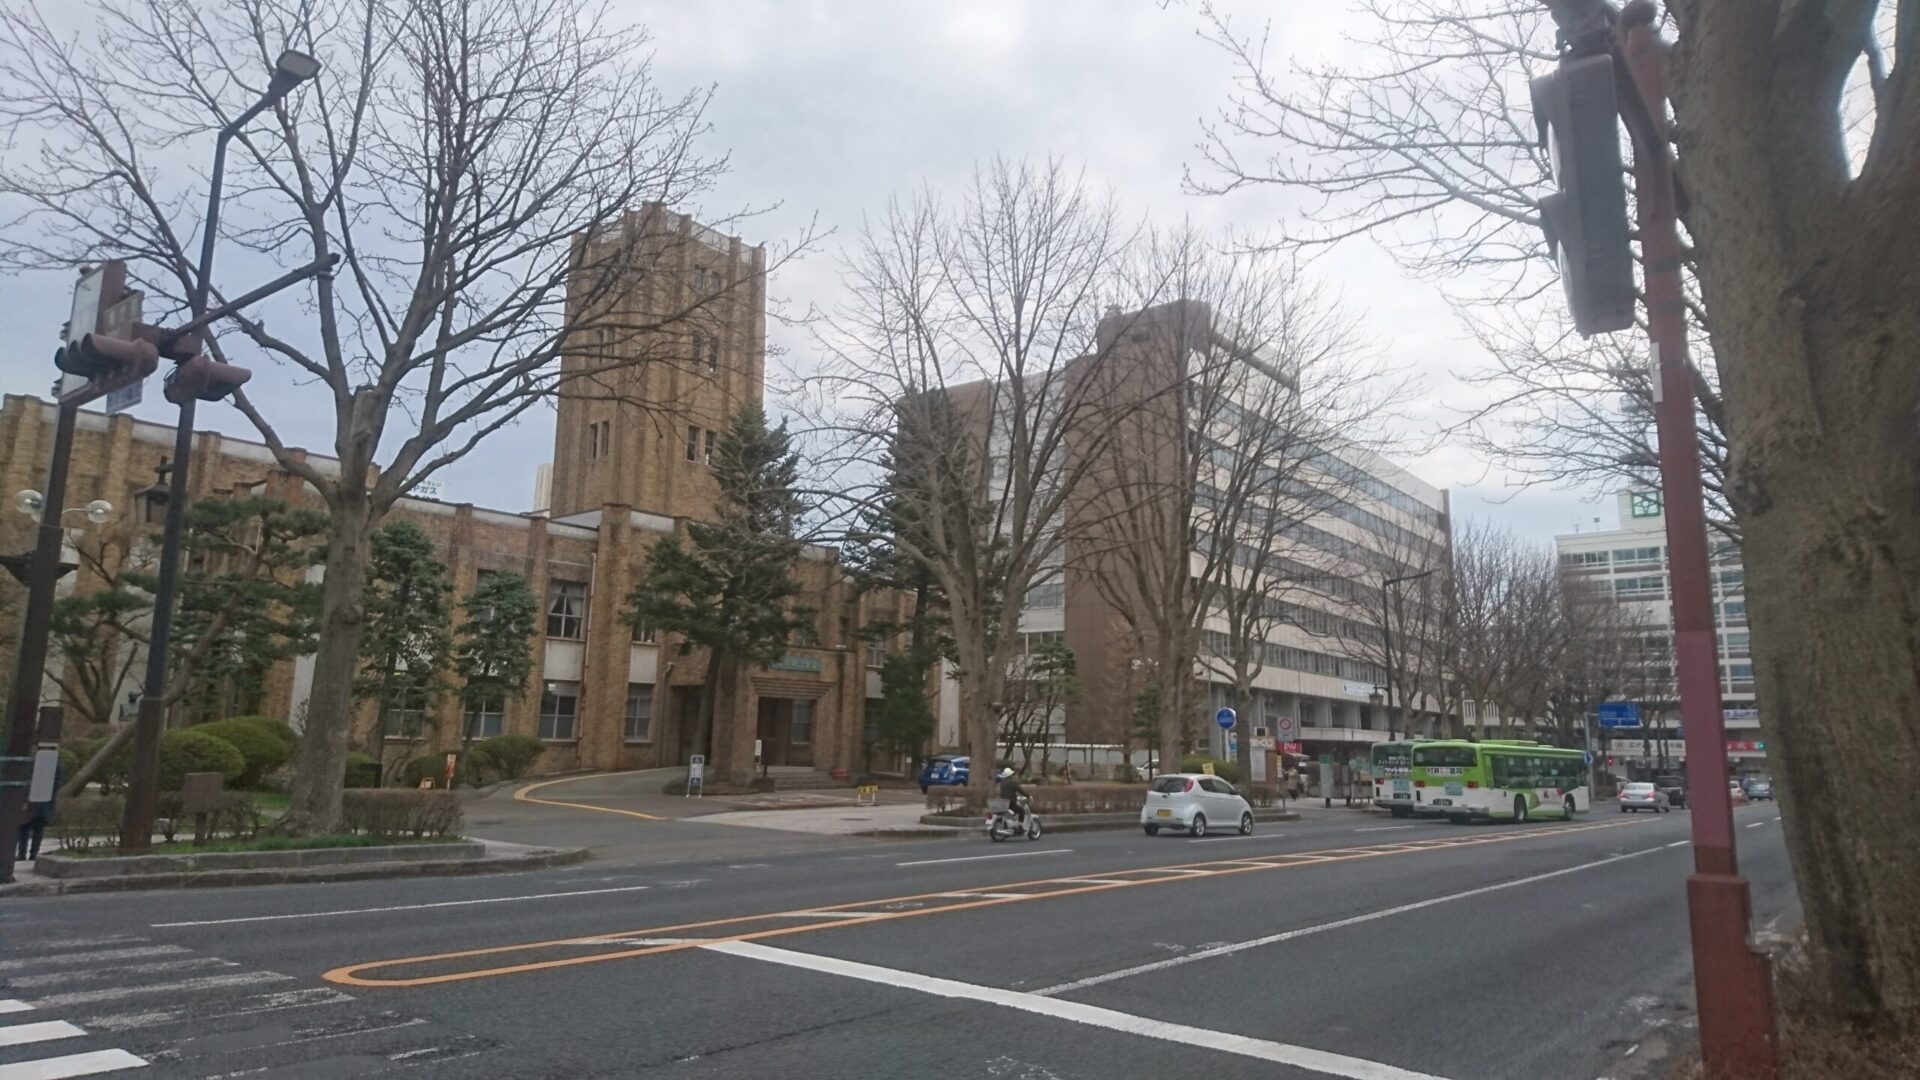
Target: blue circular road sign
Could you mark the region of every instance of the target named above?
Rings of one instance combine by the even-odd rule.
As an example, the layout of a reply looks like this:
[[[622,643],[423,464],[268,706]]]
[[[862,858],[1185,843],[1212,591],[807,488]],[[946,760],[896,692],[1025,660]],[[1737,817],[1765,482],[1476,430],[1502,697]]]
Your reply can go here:
[[[1231,707],[1223,707],[1216,714],[1216,722],[1223,730],[1234,728],[1236,721],[1236,713]]]

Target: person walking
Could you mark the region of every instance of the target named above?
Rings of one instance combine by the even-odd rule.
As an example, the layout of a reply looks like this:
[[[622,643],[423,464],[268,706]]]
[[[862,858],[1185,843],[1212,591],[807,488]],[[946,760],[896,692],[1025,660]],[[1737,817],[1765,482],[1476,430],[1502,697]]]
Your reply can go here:
[[[58,790],[63,778],[60,770],[56,770],[53,792],[46,801],[28,803],[26,817],[18,829],[15,857],[16,862],[37,860],[41,849],[45,831],[53,817]]]

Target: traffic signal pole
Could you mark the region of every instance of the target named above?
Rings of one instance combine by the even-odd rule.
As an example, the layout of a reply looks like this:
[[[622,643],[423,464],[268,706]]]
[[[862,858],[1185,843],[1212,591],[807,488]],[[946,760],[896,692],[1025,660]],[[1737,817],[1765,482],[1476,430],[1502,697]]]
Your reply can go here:
[[[1666,135],[1666,102],[1653,3],[1637,0],[1623,9],[1618,26],[1622,56],[1650,123],[1628,124],[1635,141],[1634,176],[1649,331],[1655,367],[1653,384],[1674,624],[1678,692],[1686,749],[1695,868],[1687,887],[1702,1054],[1710,1075],[1768,1080],[1776,1075],[1770,964],[1750,943],[1751,911],[1749,883],[1738,873],[1729,790],[1691,365],[1689,361],[1673,160]]]
[[[61,519],[79,403],[62,400],[56,404],[57,415],[53,443],[27,585],[28,593],[7,713],[9,721],[4,756],[0,758],[0,885],[14,880],[16,834],[24,816],[50,633],[50,626],[64,532]]]

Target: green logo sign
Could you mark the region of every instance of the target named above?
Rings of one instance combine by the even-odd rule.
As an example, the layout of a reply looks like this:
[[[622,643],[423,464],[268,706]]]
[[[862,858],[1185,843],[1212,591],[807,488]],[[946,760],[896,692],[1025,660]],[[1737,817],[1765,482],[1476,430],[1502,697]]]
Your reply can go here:
[[[822,662],[819,658],[804,657],[788,655],[767,665],[769,670],[820,674],[823,670]]]
[[[1656,490],[1646,492],[1633,492],[1630,497],[1630,513],[1633,518],[1647,518],[1660,516],[1663,511],[1662,494]]]

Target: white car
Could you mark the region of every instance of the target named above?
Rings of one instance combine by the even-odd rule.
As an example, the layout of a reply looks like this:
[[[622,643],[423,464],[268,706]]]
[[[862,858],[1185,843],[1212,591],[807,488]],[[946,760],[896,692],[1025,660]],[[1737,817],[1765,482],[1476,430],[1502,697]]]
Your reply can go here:
[[[1146,834],[1155,835],[1163,828],[1180,829],[1195,837],[1204,836],[1211,829],[1236,828],[1242,836],[1253,833],[1254,817],[1250,804],[1230,784],[1216,776],[1201,774],[1167,774],[1159,777],[1151,784],[1139,818]]]
[[[1620,808],[1623,813],[1648,809],[1657,813],[1670,812],[1671,808],[1667,794],[1653,784],[1645,782],[1626,783],[1619,796]]]

